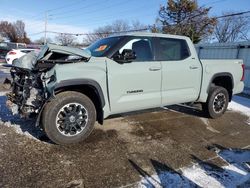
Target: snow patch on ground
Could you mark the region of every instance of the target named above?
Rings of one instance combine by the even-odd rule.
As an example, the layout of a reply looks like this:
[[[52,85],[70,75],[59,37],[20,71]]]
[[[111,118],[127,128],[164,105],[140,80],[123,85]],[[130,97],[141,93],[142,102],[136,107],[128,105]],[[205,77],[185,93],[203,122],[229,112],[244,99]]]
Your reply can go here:
[[[249,187],[249,182],[246,186],[244,183],[250,180],[250,149],[228,149],[224,148],[216,151],[217,157],[221,159],[227,163],[227,165],[220,167],[208,161],[203,161],[199,159],[195,158],[195,162],[192,166],[181,168],[176,171],[170,168],[163,164],[160,168],[152,162],[152,166],[155,168],[156,174],[151,176],[146,173],[140,173],[144,170],[141,169],[137,171],[141,174],[142,178],[140,182],[135,184],[138,187],[144,188],[148,188],[175,187],[205,187],[210,188],[231,187],[235,187],[239,186],[244,187]],[[250,126],[250,99],[238,96],[234,96],[232,101],[229,105],[228,109],[238,112],[245,115],[249,117],[247,122]],[[207,118],[201,118],[199,119],[208,127],[206,128],[213,132],[220,133],[211,127]]]
[[[197,185],[201,187],[209,187],[213,188],[215,187],[217,188],[222,187],[220,188],[227,187],[236,187],[247,181],[250,177],[250,174],[246,171],[241,169],[234,165],[230,164],[221,168],[217,169],[208,165],[200,166],[200,164],[196,164],[189,168],[186,168],[182,169],[183,176],[184,176],[192,181]]]
[[[33,139],[38,140],[43,136],[44,136],[44,133],[37,127],[35,127],[35,123],[34,120],[20,118],[19,115],[13,115],[11,111],[6,107],[6,103],[7,97],[5,96],[6,92],[0,92],[0,125],[4,125],[4,126],[13,128],[14,129],[16,133],[21,134]]]
[[[180,187],[195,187],[195,184],[187,179],[178,174],[170,172],[162,172],[158,175],[154,175],[150,177],[146,177],[142,179],[142,180],[138,185],[139,188],[158,188],[167,187],[171,188]]]
[[[0,96],[2,96],[6,95],[7,92],[0,92]]]
[[[206,129],[207,129],[212,132],[216,133],[220,133],[221,132],[213,128],[210,124],[208,119],[206,118],[200,118],[201,121],[206,125]]]
[[[141,174],[143,177],[141,181],[136,185],[139,187],[144,188],[148,188],[175,187],[205,187],[209,188],[232,187],[236,187],[242,185],[250,179],[250,167],[248,163],[250,162],[250,150],[230,149],[224,149],[218,152],[217,157],[225,161],[228,165],[220,167],[208,161],[203,161],[194,157],[196,163],[191,166],[182,168],[176,171],[173,170],[168,167],[163,167],[167,165],[159,164],[155,165],[155,162],[152,162],[152,166],[155,168],[156,174],[152,176],[145,175]]]
[[[208,126],[209,124],[209,122],[207,118],[200,118],[200,119],[204,124]]]
[[[229,103],[228,109],[231,110],[239,112],[249,117],[249,120],[248,118],[247,122],[250,126],[250,99],[243,97],[238,96],[234,96],[232,101],[233,102]]]
[[[1,72],[5,74],[9,74],[10,73],[10,69],[9,69],[3,68],[5,69],[1,69]]]
[[[11,122],[4,122],[0,120],[0,124],[6,126],[6,127],[10,127],[14,129],[16,133],[27,136],[29,138],[37,140],[39,139],[35,137],[30,133],[32,130],[32,129],[27,130],[23,130],[21,127],[21,125],[15,124],[14,124]]]

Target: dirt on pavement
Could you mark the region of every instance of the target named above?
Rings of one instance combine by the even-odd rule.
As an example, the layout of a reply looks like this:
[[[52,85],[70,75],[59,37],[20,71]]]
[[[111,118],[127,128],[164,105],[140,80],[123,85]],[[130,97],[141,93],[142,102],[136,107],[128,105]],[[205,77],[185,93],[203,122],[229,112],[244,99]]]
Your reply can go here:
[[[189,108],[176,106],[172,106],[167,109],[157,109],[115,117],[105,120],[104,126],[96,125],[95,129],[87,140],[82,143],[68,147],[53,144],[42,134],[37,135],[33,133],[37,130],[24,128],[32,125],[24,120],[10,120],[14,123],[21,124],[18,130],[16,125],[10,125],[10,123],[0,123],[0,187],[119,187],[123,186],[130,187],[136,187],[136,183],[141,179],[141,176],[154,174],[156,169],[154,164],[166,166],[170,169],[175,170],[188,165],[199,160],[210,160],[214,165],[223,166],[225,162],[217,158],[213,159],[216,155],[215,151],[210,149],[214,144],[227,148],[247,148],[250,144],[250,125],[247,124],[248,117],[232,111],[228,111],[223,117],[215,120],[205,118],[203,114],[198,111]],[[0,117],[4,116],[0,109]]]

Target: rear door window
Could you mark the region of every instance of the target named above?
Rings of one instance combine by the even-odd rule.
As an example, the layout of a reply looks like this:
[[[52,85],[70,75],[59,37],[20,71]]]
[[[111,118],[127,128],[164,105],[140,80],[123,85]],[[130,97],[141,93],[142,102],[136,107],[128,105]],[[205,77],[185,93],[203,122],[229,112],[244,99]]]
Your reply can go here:
[[[178,61],[183,60],[189,57],[190,55],[189,47],[188,46],[186,41],[182,39],[177,39],[163,38],[159,38],[158,43],[158,50],[157,60],[162,61]]]

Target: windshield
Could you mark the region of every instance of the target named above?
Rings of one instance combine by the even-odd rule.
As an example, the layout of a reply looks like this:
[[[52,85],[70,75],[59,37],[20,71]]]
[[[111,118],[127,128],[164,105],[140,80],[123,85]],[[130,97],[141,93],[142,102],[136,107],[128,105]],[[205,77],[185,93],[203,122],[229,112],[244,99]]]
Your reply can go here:
[[[101,57],[105,56],[106,52],[115,45],[116,45],[119,40],[120,42],[121,37],[108,37],[110,38],[106,38],[99,40],[91,45],[87,48],[91,53],[92,56],[97,57]]]

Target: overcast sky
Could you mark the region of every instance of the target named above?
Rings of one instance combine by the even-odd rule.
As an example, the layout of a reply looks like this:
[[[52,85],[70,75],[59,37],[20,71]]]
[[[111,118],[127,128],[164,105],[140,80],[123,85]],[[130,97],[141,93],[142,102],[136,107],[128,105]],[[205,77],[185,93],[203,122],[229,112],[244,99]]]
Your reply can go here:
[[[131,20],[138,20],[145,24],[153,24],[156,18],[160,5],[166,4],[167,0],[70,0],[26,0],[11,0],[13,1],[5,0],[1,0],[0,11],[0,20],[14,21],[20,19],[24,21],[26,25],[26,30],[28,34],[33,40],[41,37],[45,34],[36,34],[44,31],[44,24],[45,12],[48,11],[48,30],[53,31],[73,33],[86,33],[97,27],[110,23],[115,20],[120,19]],[[199,5],[212,6],[211,15],[216,16],[220,15],[224,12],[233,11],[237,12],[250,10],[250,0],[198,0]],[[54,34],[49,36],[53,38]]]

